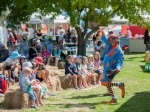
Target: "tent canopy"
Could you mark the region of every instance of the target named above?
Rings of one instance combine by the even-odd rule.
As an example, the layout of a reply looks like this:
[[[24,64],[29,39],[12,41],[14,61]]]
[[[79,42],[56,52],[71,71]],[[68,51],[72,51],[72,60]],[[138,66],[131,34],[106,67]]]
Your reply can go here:
[[[111,19],[113,23],[114,24],[119,25],[123,25],[128,24],[129,20],[124,18],[120,19],[122,18],[120,16],[116,16],[118,17],[115,17]]]
[[[34,13],[33,15],[32,13],[29,23],[33,24],[37,24],[41,23],[45,24],[54,23],[67,23],[71,20],[70,19],[65,17],[65,16],[60,15],[56,16],[57,17],[53,20],[51,19],[52,17],[52,15],[47,15],[44,17],[41,18],[43,19],[40,19],[37,17],[41,15],[37,13]]]

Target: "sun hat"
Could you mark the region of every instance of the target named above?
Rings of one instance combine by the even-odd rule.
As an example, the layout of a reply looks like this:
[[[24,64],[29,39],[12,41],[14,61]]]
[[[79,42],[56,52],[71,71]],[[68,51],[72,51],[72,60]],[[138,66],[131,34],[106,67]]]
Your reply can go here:
[[[89,55],[88,57],[93,57],[93,55]]]
[[[23,63],[23,68],[28,67],[29,67],[29,68],[33,66],[31,62],[27,62]]]
[[[18,57],[22,56],[17,52],[19,51],[15,51],[11,53],[10,59],[20,58]]]
[[[34,59],[38,64],[43,65],[43,61],[42,57],[37,57]]]
[[[73,58],[77,58],[77,55],[72,55]]]
[[[116,39],[114,38],[118,39],[118,37],[114,34],[109,34],[111,35],[107,38],[109,39]]]
[[[26,57],[24,56],[20,56],[20,59],[26,59]]]
[[[83,57],[80,55],[78,55],[77,58],[80,59]]]

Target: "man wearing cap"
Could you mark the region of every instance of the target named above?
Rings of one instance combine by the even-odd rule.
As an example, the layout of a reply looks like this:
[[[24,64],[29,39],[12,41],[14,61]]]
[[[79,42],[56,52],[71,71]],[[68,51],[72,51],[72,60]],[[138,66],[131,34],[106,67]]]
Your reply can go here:
[[[101,61],[103,61],[103,67],[104,67],[102,83],[101,83],[102,85],[107,87],[108,91],[110,94],[112,98],[110,101],[104,101],[102,102],[106,104],[117,103],[117,100],[114,94],[114,92],[112,88],[112,86],[116,86],[120,88],[122,92],[121,96],[123,99],[125,95],[125,91],[124,84],[123,82],[112,82],[112,81],[115,76],[115,75],[119,73],[122,67],[124,58],[124,54],[119,44],[119,40],[116,35],[112,34],[107,38],[105,35],[106,34],[102,31],[101,30],[102,36],[101,40],[106,44],[106,50],[102,53],[101,57]]]

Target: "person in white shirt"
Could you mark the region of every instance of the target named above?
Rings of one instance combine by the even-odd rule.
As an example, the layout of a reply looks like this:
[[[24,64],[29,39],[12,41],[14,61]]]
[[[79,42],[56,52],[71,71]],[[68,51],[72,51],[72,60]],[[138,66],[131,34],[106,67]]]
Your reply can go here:
[[[64,28],[63,30],[61,26],[59,32],[58,30],[59,34],[59,41],[63,41],[64,43],[64,39],[65,31]]]
[[[72,42],[75,43],[77,42],[77,33],[75,28],[72,28],[70,29]]]
[[[51,28],[48,32],[47,30],[46,36],[53,36],[53,32]]]
[[[127,33],[126,38],[132,38],[132,33],[128,27],[127,29]]]

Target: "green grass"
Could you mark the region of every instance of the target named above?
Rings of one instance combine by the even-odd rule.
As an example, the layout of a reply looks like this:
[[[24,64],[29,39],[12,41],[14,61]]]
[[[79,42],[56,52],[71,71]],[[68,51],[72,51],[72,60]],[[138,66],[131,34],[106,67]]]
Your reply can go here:
[[[31,109],[17,110],[20,112],[150,112],[150,105],[149,107],[150,101],[150,73],[147,72],[147,73],[143,71],[144,63],[144,54],[129,54],[125,56],[124,66],[122,70],[116,77],[114,81],[118,81],[117,82],[121,81],[125,82],[126,91],[126,95],[124,99],[122,98],[121,97],[121,93],[120,89],[116,88],[115,89],[115,93],[118,99],[119,103],[114,105],[106,105],[101,103],[102,100],[110,100],[110,97],[103,97],[103,94],[106,93],[106,88],[102,86],[99,85],[93,86],[89,88],[83,90],[77,91],[73,89],[61,91],[56,93],[56,96],[52,97],[50,97],[44,100],[44,106],[37,109]]]

